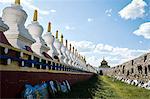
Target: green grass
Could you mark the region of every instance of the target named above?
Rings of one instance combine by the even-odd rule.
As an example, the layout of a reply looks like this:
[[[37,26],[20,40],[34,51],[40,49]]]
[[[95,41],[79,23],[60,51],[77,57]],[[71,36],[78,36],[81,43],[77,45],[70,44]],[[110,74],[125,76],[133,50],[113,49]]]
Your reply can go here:
[[[130,85],[128,85],[124,83],[113,79],[106,76],[95,76],[90,79],[90,80],[83,82],[78,83],[73,86],[71,92],[65,95],[58,97],[61,98],[83,98],[100,99],[150,99],[150,91],[142,88],[137,87]]]
[[[150,99],[150,91],[143,88],[132,86],[134,85],[129,85],[124,83],[117,80],[112,80],[114,79],[104,76],[101,77],[102,81],[106,82],[104,83],[107,84],[111,87],[114,92],[116,92],[116,93],[118,97],[116,98],[120,97],[122,99]]]

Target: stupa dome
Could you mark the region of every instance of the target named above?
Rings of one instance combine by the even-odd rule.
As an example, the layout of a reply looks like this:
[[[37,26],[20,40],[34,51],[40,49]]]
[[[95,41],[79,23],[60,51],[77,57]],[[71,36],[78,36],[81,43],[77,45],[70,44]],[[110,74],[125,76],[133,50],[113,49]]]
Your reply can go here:
[[[38,15],[37,16],[38,13],[36,9],[34,12],[34,15],[32,23],[27,26],[27,28],[29,32],[32,36],[34,39],[41,37],[41,36],[43,32],[43,27],[38,23],[37,19]]]

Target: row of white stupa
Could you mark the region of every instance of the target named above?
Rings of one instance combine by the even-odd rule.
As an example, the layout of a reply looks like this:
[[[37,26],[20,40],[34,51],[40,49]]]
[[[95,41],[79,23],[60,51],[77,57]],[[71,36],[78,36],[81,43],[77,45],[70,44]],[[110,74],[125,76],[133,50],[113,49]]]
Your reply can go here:
[[[27,46],[30,47],[35,53],[41,56],[43,56],[43,54],[41,53],[45,52],[53,58],[51,59],[57,60],[58,57],[60,62],[60,63],[72,66],[76,66],[79,68],[85,69],[86,68],[86,64],[85,57],[84,58],[79,54],[78,54],[77,50],[74,49],[74,46],[73,49],[70,43],[70,47],[68,50],[68,44],[66,39],[66,44],[64,47],[63,40],[63,35],[61,35],[61,41],[59,41],[58,36],[58,31],[56,31],[56,38],[52,35],[51,30],[51,23],[48,23],[48,29],[46,33],[43,33],[43,27],[39,24],[38,19],[38,12],[39,11],[35,10],[33,20],[27,27],[27,29],[24,25],[26,21],[28,15],[27,14],[22,8],[22,7],[20,4],[20,0],[15,0],[15,4],[11,4],[11,6],[4,9],[3,8],[2,19],[4,22],[4,23],[8,25],[9,29],[5,32],[4,33],[7,39],[11,45],[15,47],[20,49],[24,49],[26,45]]]

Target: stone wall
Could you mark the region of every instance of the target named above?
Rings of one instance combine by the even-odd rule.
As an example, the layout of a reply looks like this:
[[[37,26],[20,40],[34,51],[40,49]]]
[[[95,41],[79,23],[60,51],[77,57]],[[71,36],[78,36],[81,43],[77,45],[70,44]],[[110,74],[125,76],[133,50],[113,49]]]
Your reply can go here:
[[[112,76],[117,76],[121,77],[125,79],[127,79],[136,80],[134,79],[141,81],[146,82],[150,80],[150,53],[146,53],[146,54],[140,56],[134,59],[124,63],[115,67],[113,67],[109,70],[107,71],[107,75]]]

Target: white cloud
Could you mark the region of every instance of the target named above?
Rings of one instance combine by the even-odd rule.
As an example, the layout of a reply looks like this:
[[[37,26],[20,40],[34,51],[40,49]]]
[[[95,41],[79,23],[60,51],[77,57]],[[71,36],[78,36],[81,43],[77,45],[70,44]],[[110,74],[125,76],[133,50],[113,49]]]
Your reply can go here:
[[[135,30],[133,33],[138,36],[142,36],[147,39],[150,39],[150,22],[146,22],[142,24],[141,24],[138,30]]]
[[[93,51],[97,52],[102,51],[108,51],[106,52],[111,51],[113,50],[113,47],[109,45],[99,44],[97,44],[95,50]]]
[[[21,5],[22,3],[25,7],[26,5],[28,9],[36,10],[34,9],[38,10],[39,13],[43,15],[49,15],[51,11],[52,12],[56,12],[56,10],[52,10],[48,11],[49,10],[43,10],[34,5],[33,4],[33,0],[21,0]],[[7,4],[5,3],[9,3],[13,4],[15,0],[0,0],[0,3]]]
[[[57,11],[53,9],[49,10],[53,13],[55,13]]]
[[[87,21],[89,22],[91,22],[95,19],[91,18],[88,18]]]
[[[80,52],[88,52],[92,51],[95,47],[95,46],[92,42],[88,41],[80,41],[78,42],[74,41],[70,41],[71,44],[76,47],[79,51]]]
[[[142,18],[143,17],[145,13],[145,8],[144,10],[145,6],[147,6],[146,2],[143,0],[132,0],[132,2],[122,9],[119,13],[122,18],[127,19],[131,19]]]
[[[90,56],[92,57],[87,57],[86,60],[87,62],[94,66],[98,67],[99,63],[100,65],[100,60],[94,56]]]
[[[74,30],[75,28],[76,27],[72,27],[67,25],[66,27],[65,25],[65,29],[68,30]]]
[[[144,41],[139,41],[140,44],[144,43],[142,42]]]
[[[0,3],[6,4],[4,3],[11,3],[15,1],[13,0],[0,0]]]
[[[94,66],[99,66],[101,61],[102,61],[103,57],[104,56],[107,61],[108,61],[110,66],[115,66],[122,63],[134,58],[135,58],[140,55],[149,51],[144,50],[132,49],[126,48],[116,47],[106,44],[100,44],[102,43],[96,44],[90,41],[71,41],[71,44],[77,48],[81,54],[82,55],[86,56],[87,62],[88,63],[89,63]]]
[[[106,15],[110,17],[111,15],[112,17],[112,9],[107,9],[105,12]]]
[[[46,10],[42,10],[36,6],[35,6],[31,3],[27,1],[22,1],[23,4],[27,6],[28,6],[29,10],[30,9],[36,10],[34,9],[38,10],[39,13],[43,15],[47,15],[51,13],[50,12]]]

